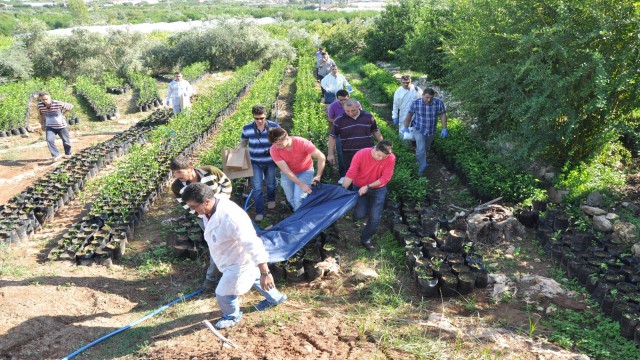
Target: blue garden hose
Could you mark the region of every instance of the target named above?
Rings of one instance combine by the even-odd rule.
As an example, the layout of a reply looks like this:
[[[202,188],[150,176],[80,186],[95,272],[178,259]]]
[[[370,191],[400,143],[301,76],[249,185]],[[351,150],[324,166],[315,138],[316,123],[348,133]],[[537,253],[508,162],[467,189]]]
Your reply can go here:
[[[185,300],[202,292],[204,289],[200,289],[188,295],[179,298],[159,308],[140,319],[137,320],[125,326],[102,337],[66,356],[61,360],[67,360],[72,358],[79,354],[85,350],[113,336],[130,328],[163,311],[174,304],[181,301]]]

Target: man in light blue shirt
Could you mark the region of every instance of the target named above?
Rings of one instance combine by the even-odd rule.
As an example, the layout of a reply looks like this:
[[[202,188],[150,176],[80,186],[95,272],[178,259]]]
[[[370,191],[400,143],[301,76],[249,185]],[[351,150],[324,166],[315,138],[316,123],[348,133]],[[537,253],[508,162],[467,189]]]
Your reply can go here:
[[[435,97],[435,92],[432,88],[428,88],[423,91],[422,98],[413,100],[404,121],[404,125],[401,131],[402,133],[409,132],[408,127],[413,117],[413,135],[416,142],[416,157],[418,164],[418,173],[422,177],[428,165],[426,157],[434,138],[438,117],[440,118],[442,126],[441,137],[445,139],[448,134],[447,125],[446,109],[444,103],[441,99]]]

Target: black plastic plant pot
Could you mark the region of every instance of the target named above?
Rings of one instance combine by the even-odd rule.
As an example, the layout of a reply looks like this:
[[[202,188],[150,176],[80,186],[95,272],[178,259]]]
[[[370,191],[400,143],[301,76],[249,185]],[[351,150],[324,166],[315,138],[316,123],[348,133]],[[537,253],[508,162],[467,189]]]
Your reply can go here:
[[[457,295],[458,280],[457,276],[450,272],[443,272],[438,275],[439,280],[441,292],[443,297],[449,297]]]
[[[444,242],[444,246],[441,248],[445,251],[457,252],[461,250],[465,239],[467,235],[464,231],[458,230],[450,230]]]
[[[284,263],[279,262],[281,263],[268,263],[269,269],[275,281],[277,282],[281,280],[285,280],[286,278],[286,271],[284,267]]]
[[[541,212],[545,211],[547,208],[547,202],[545,201],[534,200],[533,202],[532,200],[532,210],[536,211]]]
[[[571,250],[575,252],[582,252],[586,251],[589,246],[591,242],[591,236],[590,236],[586,234],[576,234],[572,236],[571,241]]]
[[[602,299],[600,308],[602,313],[610,316],[613,308],[614,302],[615,304],[616,299],[610,295],[606,294],[605,294]]]
[[[17,129],[11,129],[11,134],[15,136],[18,135],[20,135],[20,131]]]
[[[554,222],[554,226],[553,226],[556,231],[559,230],[563,231],[567,229],[569,226],[569,216],[568,216],[564,214],[559,214],[561,215],[556,216]]]
[[[485,269],[482,269],[478,270],[472,271],[475,277],[475,287],[478,288],[486,288],[488,285],[488,273]]]
[[[638,309],[637,305],[626,302],[620,300],[616,300],[613,305],[610,316],[614,321],[621,322],[624,313],[633,313]]]
[[[458,284],[457,291],[463,295],[471,293],[474,289],[475,285],[475,277],[473,273],[468,272],[458,273]]]
[[[6,131],[0,131],[0,138],[3,138],[8,136]]]
[[[74,120],[76,125],[81,123],[81,119],[79,117],[75,117]]]
[[[417,281],[419,289],[421,295],[428,298],[436,297],[438,294],[439,281],[437,277],[431,276],[427,274],[422,274],[417,277]]]
[[[621,335],[627,339],[634,340],[635,334],[640,334],[640,311],[636,310],[636,311],[623,312],[620,319],[620,327]],[[640,344],[640,339],[636,339],[636,343]]]
[[[465,265],[461,264],[452,264],[451,266],[451,270],[453,274],[458,275],[462,273],[470,273],[471,271],[469,267]]]
[[[307,281],[312,281],[322,276],[322,271],[316,267],[317,261],[310,260],[305,258],[302,262],[302,266],[304,267],[304,272],[306,276]]]
[[[592,299],[596,301],[598,304],[602,303],[604,297],[607,296],[612,288],[612,286],[604,282],[599,282],[591,294]]]
[[[300,282],[305,281],[306,277],[303,264],[301,263],[297,263],[293,264],[287,264],[285,270],[286,268],[286,277],[288,281],[295,282]]]
[[[518,219],[521,224],[528,228],[535,228],[536,225],[538,221],[539,216],[539,212],[537,211],[524,211],[520,213],[519,213],[516,218]]]
[[[75,119],[73,118],[69,118],[67,121],[68,125],[70,126],[75,125]]]

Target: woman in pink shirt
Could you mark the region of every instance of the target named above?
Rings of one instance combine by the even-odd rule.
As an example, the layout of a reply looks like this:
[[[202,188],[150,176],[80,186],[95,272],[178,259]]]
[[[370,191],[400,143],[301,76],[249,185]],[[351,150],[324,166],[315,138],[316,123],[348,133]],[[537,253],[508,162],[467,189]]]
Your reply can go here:
[[[288,202],[290,203],[294,211],[298,209],[306,195],[312,192],[310,185],[315,182],[319,182],[323,172],[326,160],[325,155],[319,150],[308,140],[300,137],[292,136],[288,136],[286,130],[279,128],[270,128],[268,136],[269,141],[272,145],[270,149],[270,155],[282,173],[281,180],[281,184]],[[316,159],[318,164],[318,171],[314,177],[313,157]]]

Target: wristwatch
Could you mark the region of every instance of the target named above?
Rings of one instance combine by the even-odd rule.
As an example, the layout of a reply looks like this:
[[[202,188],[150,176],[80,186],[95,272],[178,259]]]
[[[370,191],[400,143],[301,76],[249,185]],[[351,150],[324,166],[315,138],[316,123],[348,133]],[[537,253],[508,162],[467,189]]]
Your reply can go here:
[[[261,276],[267,276],[271,274],[270,271],[266,271],[268,272],[261,272]]]
[[[371,189],[371,185],[369,184],[366,185],[366,186],[368,190]]]

